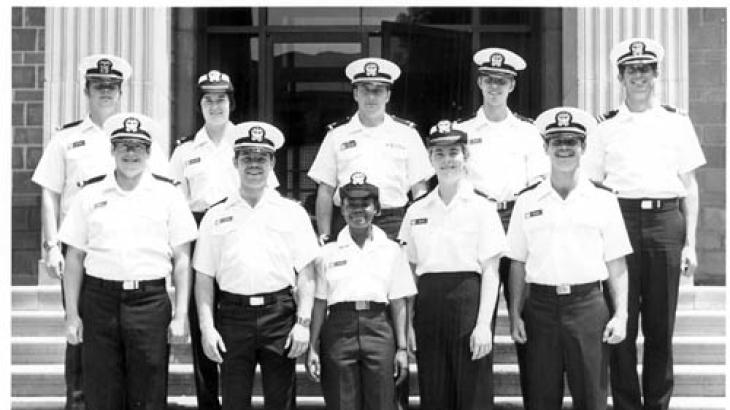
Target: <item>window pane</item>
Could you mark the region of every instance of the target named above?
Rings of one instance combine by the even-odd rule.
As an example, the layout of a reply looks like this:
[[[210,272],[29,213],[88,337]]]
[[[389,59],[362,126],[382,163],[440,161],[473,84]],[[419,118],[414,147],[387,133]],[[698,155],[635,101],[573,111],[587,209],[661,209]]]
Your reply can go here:
[[[408,8],[404,7],[395,8],[381,7],[367,7],[362,9],[363,19],[363,25],[379,25],[384,21],[396,22],[404,18],[408,12]]]
[[[205,19],[208,26],[258,26],[259,24],[258,18],[259,8],[241,8],[219,7],[215,7],[206,9]]]
[[[406,12],[399,15],[396,21],[403,23],[432,24],[471,24],[471,8],[465,8],[447,7],[433,8],[409,7]]]
[[[236,123],[246,119],[258,118],[258,87],[259,45],[258,38],[252,35],[234,34],[209,34],[207,66],[203,67],[203,71],[217,69],[229,75],[235,89],[236,108],[231,116],[231,120]]]
[[[285,7],[273,7],[268,9],[268,25],[289,25],[293,26],[312,25],[356,25],[360,23],[360,13],[359,8],[350,7],[346,8],[342,7],[301,7],[297,8]]]

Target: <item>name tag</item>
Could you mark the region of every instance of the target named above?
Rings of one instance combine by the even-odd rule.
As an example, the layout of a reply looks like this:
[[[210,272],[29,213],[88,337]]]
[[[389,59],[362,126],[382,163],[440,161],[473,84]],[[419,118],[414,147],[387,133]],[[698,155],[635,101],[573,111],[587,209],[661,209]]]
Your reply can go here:
[[[330,263],[329,266],[330,268],[335,267],[343,266],[347,264],[347,261],[345,260],[338,260],[340,261],[335,261]]]
[[[201,158],[199,157],[195,158],[194,158],[187,161],[187,164],[190,165],[201,162]]]
[[[77,141],[76,141],[71,144],[70,144],[69,148],[72,149],[80,147],[85,146],[85,140],[79,140]]]
[[[525,213],[525,219],[528,219],[534,217],[539,216],[543,214],[543,212],[540,208],[539,210],[535,210]]]
[[[340,151],[356,147],[357,144],[355,140],[349,140],[351,141],[343,142],[340,146]]]
[[[224,217],[217,220],[216,219],[215,225],[217,225],[225,223],[230,222],[233,220],[233,216],[231,215]]]
[[[476,138],[469,140],[469,144],[477,144],[482,142],[482,138]]]
[[[103,207],[107,205],[109,203],[105,200],[94,204],[93,207],[93,209],[95,209]]]
[[[413,225],[418,225],[427,224],[428,220],[428,218],[417,218],[419,219],[415,219],[411,220],[410,224]]]

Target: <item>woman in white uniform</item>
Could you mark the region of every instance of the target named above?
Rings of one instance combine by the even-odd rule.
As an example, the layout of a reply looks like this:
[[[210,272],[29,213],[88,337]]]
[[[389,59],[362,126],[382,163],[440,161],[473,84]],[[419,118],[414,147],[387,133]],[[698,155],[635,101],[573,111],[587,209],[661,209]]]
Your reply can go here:
[[[378,187],[368,183],[364,174],[354,172],[349,183],[342,186],[338,192],[343,201],[342,213],[347,225],[339,234],[336,241],[326,245],[318,265],[314,307],[312,317],[310,347],[307,366],[310,376],[318,382],[320,378],[320,356],[322,388],[328,410],[350,410],[354,409],[391,410],[396,409],[395,386],[406,379],[408,368],[406,333],[406,298],[416,293],[415,285],[403,251],[397,243],[387,238],[386,233],[371,222],[380,210]],[[393,320],[389,320],[388,307]]]
[[[450,121],[440,121],[431,131],[427,143],[430,161],[436,172],[439,184],[433,191],[412,204],[406,214],[398,237],[405,245],[407,256],[417,280],[417,294],[412,321],[415,337],[411,344],[416,349],[421,407],[425,410],[489,409],[493,407],[491,322],[499,283],[497,269],[500,257],[506,250],[505,235],[496,210],[495,203],[476,191],[465,175],[466,163],[469,157],[466,145],[467,133],[452,128]]]

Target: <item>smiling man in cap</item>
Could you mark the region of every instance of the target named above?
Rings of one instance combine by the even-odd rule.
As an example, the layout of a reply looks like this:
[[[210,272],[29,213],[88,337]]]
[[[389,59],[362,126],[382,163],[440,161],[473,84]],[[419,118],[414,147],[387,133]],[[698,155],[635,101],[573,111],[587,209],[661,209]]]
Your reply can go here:
[[[313,263],[320,250],[308,215],[300,205],[279,195],[267,182],[275,163],[275,151],[283,145],[284,137],[279,129],[268,123],[251,121],[237,125],[233,161],[239,175],[240,185],[225,201],[211,208],[202,219],[194,260],[196,275],[195,290],[204,351],[208,358],[221,365],[222,409],[251,409],[251,398],[256,365],[261,365],[265,406],[269,409],[293,409],[295,401],[295,359],[307,350],[315,281]],[[220,289],[217,309],[213,303],[215,283]]]
[[[668,409],[674,383],[673,372],[672,343],[680,275],[692,276],[697,266],[696,233],[699,199],[695,170],[706,162],[691,120],[686,114],[668,105],[661,105],[654,94],[664,50],[657,41],[646,38],[632,38],[621,42],[612,49],[610,56],[618,71],[618,79],[625,94],[625,101],[619,108],[603,115],[595,133],[590,136],[585,162],[588,176],[616,190],[623,215],[635,253],[627,258],[629,277],[629,291],[627,336],[624,342],[612,348],[611,363],[611,379],[614,408],[618,410],[637,409]],[[636,338],[638,333],[639,314],[644,338],[644,350],[641,383],[637,370]]]
[[[160,131],[156,121],[137,113],[119,113],[105,120],[104,129],[111,142],[111,151],[116,165],[114,171],[88,180],[71,207],[59,231],[59,240],[68,245],[63,283],[65,291],[67,341],[75,345],[83,342],[82,357],[83,383],[87,408],[96,410],[136,408],[165,410],[167,401],[168,339],[183,341],[187,335],[185,327],[190,287],[189,244],[197,235],[194,221],[180,192],[169,179],[152,173],[148,169],[152,140]],[[165,277],[171,274],[175,288],[175,305],[173,310],[166,290]]]
[[[615,195],[602,186],[591,183],[580,171],[580,162],[586,146],[586,135],[595,127],[595,120],[584,111],[570,107],[558,107],[546,111],[537,118],[536,123],[544,138],[544,146],[552,165],[548,179],[524,189],[518,197],[512,215],[507,236],[509,247],[508,256],[512,261],[509,283],[512,295],[510,303],[511,335],[517,343],[526,343],[526,368],[530,382],[525,392],[527,409],[558,410],[562,408],[564,390],[563,379],[566,373],[574,408],[589,410],[605,410],[607,405],[607,344],[619,343],[625,336],[627,285],[625,255],[632,252]],[[608,305],[602,290],[606,280],[614,303],[612,309]]]

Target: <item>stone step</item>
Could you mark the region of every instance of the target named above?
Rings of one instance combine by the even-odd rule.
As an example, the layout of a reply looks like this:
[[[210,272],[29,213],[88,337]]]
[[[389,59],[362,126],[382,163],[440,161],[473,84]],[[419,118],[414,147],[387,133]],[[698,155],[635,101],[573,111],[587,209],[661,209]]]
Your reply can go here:
[[[715,410],[726,409],[726,399],[721,397],[672,397],[670,404],[670,410]],[[12,410],[63,410],[65,398],[58,396],[49,396],[45,397],[12,397]],[[196,399],[191,396],[168,396],[168,410],[192,410],[197,409]],[[520,397],[514,397],[496,396],[495,401],[495,410],[522,410],[522,402]],[[325,410],[324,401],[322,397],[297,397],[297,410]],[[263,397],[255,396],[252,401],[254,409],[263,409]],[[409,401],[411,410],[417,410],[419,406],[419,398],[413,395]],[[572,408],[570,397],[565,397],[563,408],[567,410]],[[614,409],[609,396],[609,409]]]
[[[12,311],[12,336],[64,336],[63,311],[59,310],[26,310],[26,311]],[[682,310],[677,312],[677,317],[675,327],[675,336],[725,336],[725,310]],[[496,335],[509,335],[509,322],[506,309],[499,309],[496,327]]]
[[[12,364],[60,364],[64,362],[65,349],[66,343],[65,338],[60,337],[11,337]],[[725,364],[725,337],[719,336],[676,336],[674,340],[674,364]],[[513,343],[510,337],[505,335],[497,335],[495,339],[495,348],[494,363],[501,364],[516,363],[516,357]],[[191,363],[190,343],[172,344],[170,363]],[[641,363],[643,355],[643,338],[639,338],[637,352]]]
[[[60,286],[58,285],[41,285],[37,286],[12,286],[12,310],[53,310],[62,308]],[[724,310],[726,303],[726,288],[721,286],[683,286],[679,288],[678,310]],[[500,304],[504,307],[504,301],[500,295]]]
[[[50,365],[11,365],[12,385],[12,396],[61,396],[65,388],[63,364]],[[725,365],[674,365],[675,379],[674,394],[678,396],[697,397],[721,397],[725,395]],[[519,385],[517,364],[495,364],[494,369],[494,391],[496,396],[517,396],[521,394]],[[168,394],[172,396],[193,395],[194,385],[192,378],[192,364],[171,364],[169,368],[169,384]],[[297,396],[302,397],[321,397],[321,387],[309,379],[304,372],[304,364],[297,363]],[[414,364],[410,366],[410,394],[414,396],[418,395],[417,368]],[[261,395],[260,380],[260,372],[257,368],[254,395]],[[639,373],[642,366],[638,366]]]

